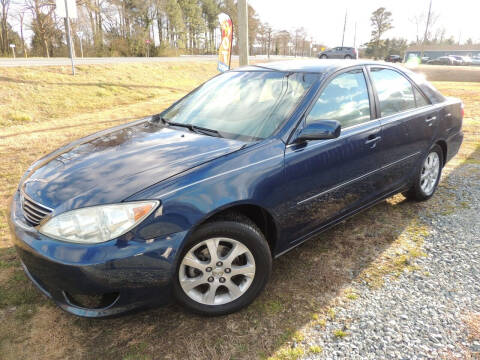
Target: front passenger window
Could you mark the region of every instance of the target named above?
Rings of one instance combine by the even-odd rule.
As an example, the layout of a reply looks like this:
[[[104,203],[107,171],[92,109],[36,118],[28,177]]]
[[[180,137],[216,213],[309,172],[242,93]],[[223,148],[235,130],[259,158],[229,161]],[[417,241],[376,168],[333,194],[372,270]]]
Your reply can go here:
[[[310,112],[306,119],[306,124],[320,120],[336,120],[340,122],[342,129],[351,126],[370,120],[370,108],[368,92],[365,78],[362,70],[355,70],[340,74],[329,83],[325,88]]]

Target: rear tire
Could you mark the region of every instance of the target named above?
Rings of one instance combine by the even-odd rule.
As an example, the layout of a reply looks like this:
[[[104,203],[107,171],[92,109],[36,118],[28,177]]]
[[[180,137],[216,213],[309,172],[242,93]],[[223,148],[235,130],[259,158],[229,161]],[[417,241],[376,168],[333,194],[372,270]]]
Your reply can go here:
[[[349,55],[345,55],[344,59],[351,59],[353,58]]]
[[[441,175],[443,164],[443,152],[439,145],[434,145],[423,160],[416,174],[413,186],[408,191],[403,193],[403,194],[408,200],[423,201],[427,200],[432,197],[435,192],[439,182]]]
[[[262,233],[251,220],[241,215],[206,223],[199,227],[190,237],[179,258],[174,283],[174,293],[176,300],[189,310],[202,315],[211,316],[225,315],[237,311],[251,303],[262,291],[270,276],[272,260],[269,246]]]

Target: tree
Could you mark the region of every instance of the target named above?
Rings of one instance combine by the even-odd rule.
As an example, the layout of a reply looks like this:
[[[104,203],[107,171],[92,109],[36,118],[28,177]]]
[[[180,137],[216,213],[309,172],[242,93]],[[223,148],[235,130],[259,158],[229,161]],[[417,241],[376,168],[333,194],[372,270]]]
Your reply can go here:
[[[290,54],[289,44],[291,40],[291,35],[288,31],[284,30],[282,30],[275,34],[275,41],[276,51],[275,51],[277,55],[280,54],[285,56]]]
[[[215,42],[214,38],[215,34],[215,30],[218,25],[218,17],[220,10],[218,4],[215,0],[202,0],[202,10],[205,23],[205,50],[208,52],[215,52]],[[208,29],[209,34],[206,33]]]
[[[9,9],[11,2],[10,0],[0,0],[1,13],[0,14],[0,54],[7,54],[9,50],[8,32],[9,28],[8,21],[8,15]]]
[[[380,7],[372,13],[372,15],[370,19],[373,29],[371,33],[371,37],[370,44],[373,45],[374,52],[374,56],[377,57],[381,56],[382,37],[384,33],[393,28],[392,21],[392,13],[388,11],[383,7]]]
[[[26,0],[26,7],[31,13],[32,19],[31,28],[34,34],[32,41],[32,47],[34,50],[38,47],[42,47],[43,49],[44,56],[49,57],[50,53],[49,44],[51,44],[56,30],[56,25],[53,17],[54,7],[53,3],[47,0]]]
[[[23,7],[19,9],[16,16],[19,22],[20,28],[20,36],[22,48],[22,52],[23,52],[25,57],[27,57],[27,52],[25,44],[24,33],[24,29],[25,11],[25,7],[24,9]]]
[[[177,55],[182,52],[197,53],[211,53],[216,51],[219,26],[218,14],[223,11],[230,16],[234,24],[233,39],[233,50],[238,52],[237,37],[237,0],[76,0],[79,17],[71,22],[73,39],[80,40],[76,32],[81,30],[81,36],[83,52],[89,56],[114,56]],[[25,54],[29,46],[25,42],[31,39],[30,51],[36,56],[65,56],[67,51],[64,19],[56,17],[55,8],[55,0],[0,0],[0,55],[11,56],[10,43],[17,44],[16,50]],[[262,24],[254,8],[248,6],[248,22],[250,53],[254,47],[261,53],[269,55],[271,51],[288,55],[308,55],[311,41],[302,27],[291,34],[285,30],[277,32],[267,24]],[[13,11],[19,31],[18,35],[13,31],[9,22]],[[26,29],[33,31],[32,37],[24,33]]]

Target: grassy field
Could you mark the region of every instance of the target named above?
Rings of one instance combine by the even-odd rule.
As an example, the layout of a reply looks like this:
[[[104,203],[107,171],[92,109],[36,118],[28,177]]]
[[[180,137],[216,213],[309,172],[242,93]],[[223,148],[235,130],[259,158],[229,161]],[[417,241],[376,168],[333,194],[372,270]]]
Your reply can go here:
[[[302,333],[310,326],[322,327],[335,316],[335,307],[357,298],[352,286],[359,281],[365,281],[373,287],[381,286],[384,276],[394,276],[403,271],[423,271],[410,263],[413,258],[426,255],[421,251],[423,239],[429,232],[429,228],[419,220],[419,212],[439,211],[448,214],[469,203],[456,204],[450,189],[441,184],[438,193],[427,203],[406,202],[402,195],[397,195],[325,233],[274,262],[273,276],[264,293],[247,309],[226,317],[207,319],[189,314],[175,305],[107,320],[92,320],[77,318],[63,312],[42,296],[25,277],[9,239],[6,210],[8,199],[14,191],[20,177],[29,164],[42,155],[75,138],[141,116],[155,113],[215,73],[215,64],[175,64],[161,63],[145,65],[80,66],[78,77],[70,77],[68,68],[0,68],[0,127],[0,345],[0,359],[197,359],[240,359],[261,358],[294,359],[302,354],[322,352],[321,348],[309,344]],[[466,104],[465,141],[458,156],[446,167],[444,178],[456,170],[472,178],[472,184],[480,182],[478,167],[470,165],[480,163],[480,83],[462,83],[436,82],[436,86],[445,94],[462,98]],[[338,337],[348,336],[348,331],[339,328]]]

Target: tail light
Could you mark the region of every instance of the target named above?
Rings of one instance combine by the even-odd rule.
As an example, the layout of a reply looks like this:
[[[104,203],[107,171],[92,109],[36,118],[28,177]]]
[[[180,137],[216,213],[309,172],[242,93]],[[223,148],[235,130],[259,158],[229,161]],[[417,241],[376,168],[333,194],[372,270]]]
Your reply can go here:
[[[461,117],[464,118],[465,110],[464,109],[464,105],[465,104],[461,103]]]

